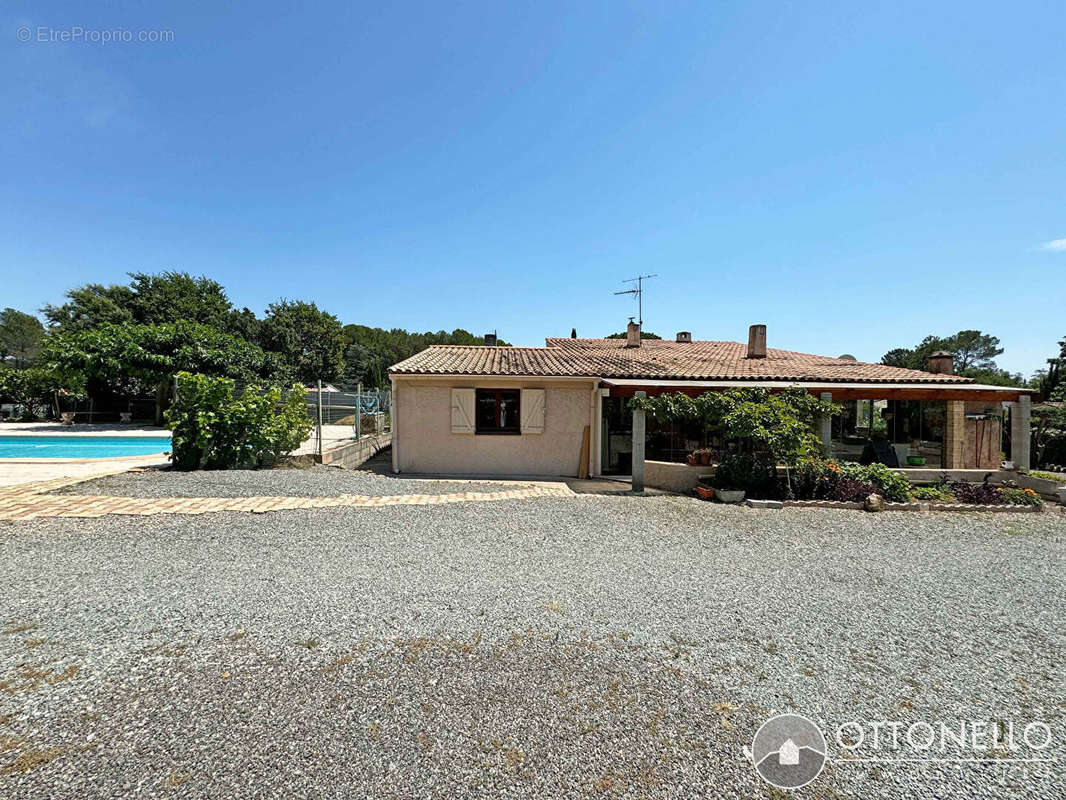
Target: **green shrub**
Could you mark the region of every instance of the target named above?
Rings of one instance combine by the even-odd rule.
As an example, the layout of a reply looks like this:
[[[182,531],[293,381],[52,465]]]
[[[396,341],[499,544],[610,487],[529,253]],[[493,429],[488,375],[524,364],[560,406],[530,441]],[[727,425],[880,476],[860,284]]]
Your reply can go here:
[[[854,462],[842,462],[840,466],[843,474],[854,479],[873,485],[886,500],[897,502],[905,502],[910,499],[911,485],[909,479],[904,475],[882,464],[877,463],[866,465],[861,465]]]
[[[1030,489],[1012,488],[1005,488],[998,488],[998,493],[1002,502],[1011,505],[1020,505],[1040,507],[1044,504],[1041,498],[1035,491]]]
[[[714,487],[725,490],[734,489],[743,490],[753,496],[762,496],[773,488],[776,470],[754,455],[746,453],[733,453],[725,457],[715,470],[714,477]]]
[[[864,492],[868,494],[875,491],[887,500],[895,502],[905,502],[911,498],[911,484],[906,476],[880,464],[862,465],[852,462],[837,463],[831,460],[813,458],[800,461],[791,480],[793,496],[799,499],[854,499]]]
[[[1030,471],[1028,476],[1035,478],[1052,481],[1059,483],[1066,483],[1066,476],[1044,471]]]
[[[166,414],[167,425],[173,432],[173,465],[183,470],[255,467],[272,464],[281,456],[295,450],[308,435],[312,425],[306,413],[305,388],[296,383],[284,400],[279,386],[266,389],[248,386],[238,395],[234,395],[234,380],[181,372],[176,379],[176,401]]]
[[[916,500],[932,501],[953,503],[957,502],[955,496],[948,490],[940,486],[929,486],[927,487],[914,487],[911,491],[911,497]]]

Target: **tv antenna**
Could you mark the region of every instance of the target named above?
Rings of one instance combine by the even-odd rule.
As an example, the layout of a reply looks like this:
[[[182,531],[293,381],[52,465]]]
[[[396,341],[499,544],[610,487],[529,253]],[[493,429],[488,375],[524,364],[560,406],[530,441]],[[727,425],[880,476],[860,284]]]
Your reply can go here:
[[[638,324],[643,325],[642,312],[642,295],[643,291],[642,284],[643,280],[658,277],[657,273],[648,275],[641,275],[633,279],[624,280],[623,283],[636,283],[636,287],[631,289],[613,293],[616,295],[630,294],[635,295],[638,302]]]

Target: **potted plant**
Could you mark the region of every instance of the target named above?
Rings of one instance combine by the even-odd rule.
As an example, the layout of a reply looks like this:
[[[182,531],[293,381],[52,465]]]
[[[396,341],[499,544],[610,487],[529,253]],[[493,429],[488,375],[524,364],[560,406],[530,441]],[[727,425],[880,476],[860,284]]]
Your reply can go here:
[[[745,454],[734,453],[725,457],[722,462],[717,465],[714,476],[715,490],[715,497],[722,503],[738,503],[744,500],[746,495],[746,488],[751,482],[751,475],[754,465],[754,459]]]
[[[700,460],[700,464],[705,466],[710,465],[711,461],[711,451],[708,449],[704,449],[699,452]]]
[[[699,464],[699,458],[696,452],[692,452],[686,456],[686,464],[690,466],[695,466]]]

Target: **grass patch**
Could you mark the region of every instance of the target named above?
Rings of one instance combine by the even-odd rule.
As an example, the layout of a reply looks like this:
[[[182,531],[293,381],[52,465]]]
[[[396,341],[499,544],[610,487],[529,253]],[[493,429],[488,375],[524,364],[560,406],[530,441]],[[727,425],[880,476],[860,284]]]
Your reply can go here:
[[[0,634],[15,634],[37,629],[38,625],[34,623],[18,621],[9,622],[3,629],[0,629]]]
[[[171,790],[181,786],[189,781],[192,777],[191,773],[182,773],[175,770],[170,772],[168,776],[164,779],[163,783],[164,789]]]
[[[71,679],[77,676],[81,669],[80,665],[70,665],[61,672],[36,667],[31,665],[22,664],[5,678],[0,680],[0,693],[13,695],[22,692],[34,690],[44,685],[55,685]]]
[[[319,640],[312,638],[308,638],[306,639],[297,641],[296,644],[307,649],[312,649],[316,648],[320,644]]]
[[[321,670],[322,674],[328,674],[334,672],[351,663],[355,660],[355,654],[347,654],[336,659]]]
[[[44,750],[28,750],[22,753],[11,763],[0,769],[0,775],[24,774],[49,762],[65,754],[67,749],[61,747]]]

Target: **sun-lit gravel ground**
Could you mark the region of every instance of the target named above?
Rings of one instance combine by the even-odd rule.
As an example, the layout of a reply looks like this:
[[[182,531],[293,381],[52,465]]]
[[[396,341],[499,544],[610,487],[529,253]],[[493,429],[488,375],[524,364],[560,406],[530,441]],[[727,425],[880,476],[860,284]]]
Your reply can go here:
[[[367,496],[384,496],[410,494],[443,494],[470,491],[497,491],[514,487],[499,482],[443,481],[398,478],[361,470],[348,470],[326,466],[267,470],[228,470],[185,472],[168,470],[119,473],[62,488],[56,493],[105,495],[150,498],[171,497],[244,497],[270,495],[285,496],[333,496],[344,493]]]
[[[730,508],[684,498],[580,497],[435,506],[0,523],[0,798],[49,798],[780,797],[756,777],[742,750],[770,713],[795,710],[831,730],[851,719],[1046,721],[1053,729],[1052,764],[939,765],[844,763],[831,740],[826,771],[795,798],[1063,797],[1066,726],[1066,518],[1062,515],[936,515]]]

